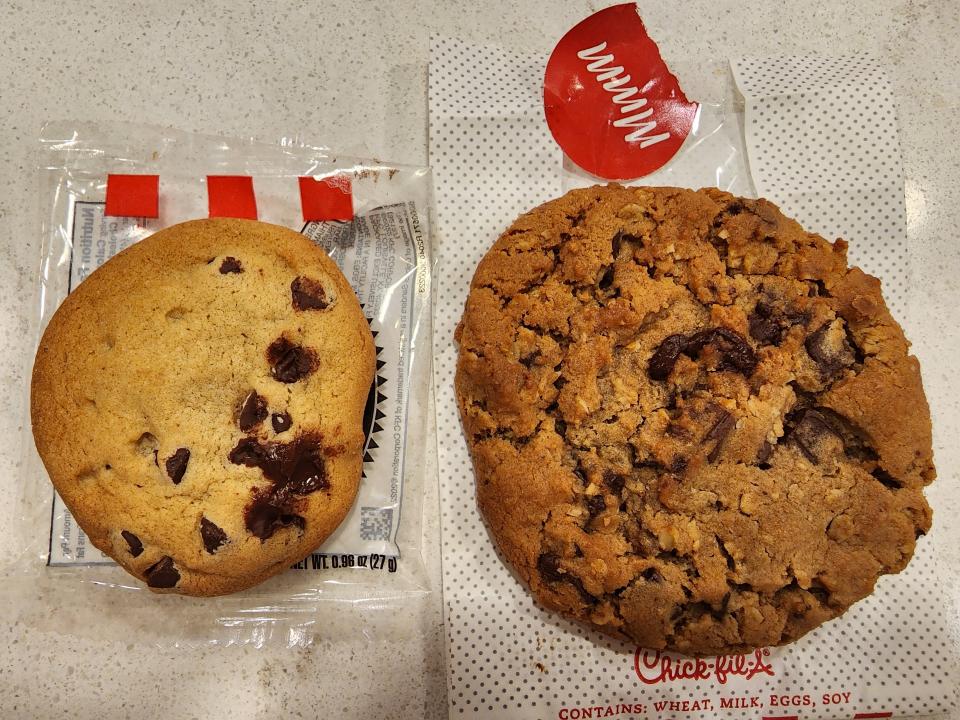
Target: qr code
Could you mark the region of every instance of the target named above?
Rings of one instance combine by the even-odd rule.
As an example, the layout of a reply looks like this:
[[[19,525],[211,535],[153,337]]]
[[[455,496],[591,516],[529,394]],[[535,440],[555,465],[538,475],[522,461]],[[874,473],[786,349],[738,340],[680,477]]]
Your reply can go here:
[[[393,508],[361,507],[361,520],[360,535],[362,540],[369,541],[388,541],[392,530]]]

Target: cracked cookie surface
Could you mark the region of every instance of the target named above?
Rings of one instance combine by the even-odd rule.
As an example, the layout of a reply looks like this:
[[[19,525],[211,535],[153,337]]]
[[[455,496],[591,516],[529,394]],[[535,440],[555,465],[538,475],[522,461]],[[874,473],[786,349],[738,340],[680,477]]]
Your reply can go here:
[[[371,332],[352,288],[323,250],[306,237],[286,228],[247,220],[213,219],[184,223],[163,230],[119,253],[80,284],[64,301],[42,336],[33,371],[31,410],[36,445],[55,487],[92,543],[153,589],[195,595],[217,595],[245,589],[283,570],[310,553],[338,527],[355,498],[361,472],[362,412],[373,377],[374,355]]]
[[[846,264],[846,244],[809,234],[765,200],[746,200],[715,189],[629,188],[612,185],[573,191],[520,216],[478,265],[458,330],[457,398],[475,469],[478,505],[502,554],[546,607],[643,646],[697,654],[728,653],[793,641],[872,592],[878,576],[903,570],[932,519],[922,488],[934,479],[929,412],[916,359],[884,303],[877,280]]]

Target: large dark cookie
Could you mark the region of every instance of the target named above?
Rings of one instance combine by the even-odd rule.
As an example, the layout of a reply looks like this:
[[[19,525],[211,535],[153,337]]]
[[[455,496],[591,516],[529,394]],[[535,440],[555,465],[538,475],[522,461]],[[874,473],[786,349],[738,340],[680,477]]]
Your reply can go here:
[[[544,605],[605,631],[649,647],[692,653],[726,653],[792,641],[870,593],[879,575],[903,570],[932,517],[921,488],[933,479],[930,419],[916,360],[882,300],[878,281],[846,263],[846,246],[806,232],[767,201],[739,199],[720,191],[610,186],[573,191],[520,217],[499,239],[477,268],[457,336],[460,350],[455,389],[475,468],[479,505],[502,552]]]
[[[216,595],[243,589],[285,569],[314,550],[341,522],[356,495],[361,470],[362,414],[374,367],[372,336],[355,295],[336,265],[310,240],[291,230],[253,221],[220,219],[190,222],[165,229],[115,256],[76,288],[53,317],[40,344],[33,372],[32,417],[37,447],[56,488],[92,542],[152,588],[195,595]]]

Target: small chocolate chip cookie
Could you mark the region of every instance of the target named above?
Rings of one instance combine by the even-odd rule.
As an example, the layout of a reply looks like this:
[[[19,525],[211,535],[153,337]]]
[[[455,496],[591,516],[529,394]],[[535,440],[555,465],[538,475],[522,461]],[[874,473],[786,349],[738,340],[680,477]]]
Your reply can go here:
[[[311,552],[338,526],[354,501],[361,473],[362,411],[373,377],[375,358],[371,333],[353,289],[324,251],[307,238],[286,228],[245,220],[213,219],[189,222],[167,228],[119,253],[68,295],[44,332],[34,365],[31,403],[34,440],[52,481],[91,542],[152,588],[192,595],[218,595],[245,589],[279,572]]]
[[[696,654],[730,653],[793,641],[872,592],[878,576],[903,570],[932,518],[921,488],[933,480],[930,419],[917,362],[881,298],[879,281],[846,263],[846,244],[808,233],[765,200],[740,199],[715,189],[631,188],[612,185],[573,191],[522,216],[500,237],[477,268],[456,338],[460,347],[455,389],[475,469],[479,506],[501,551],[544,605],[613,635],[650,647]]]

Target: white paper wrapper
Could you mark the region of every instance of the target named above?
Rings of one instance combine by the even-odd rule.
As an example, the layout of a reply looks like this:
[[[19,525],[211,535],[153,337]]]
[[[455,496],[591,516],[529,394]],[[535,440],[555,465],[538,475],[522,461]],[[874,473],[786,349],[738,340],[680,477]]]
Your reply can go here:
[[[563,719],[623,717],[678,718],[855,718],[934,715],[953,708],[956,671],[931,543],[922,541],[907,571],[880,580],[874,595],[797,643],[750,656],[696,661],[652,654],[606,638],[540,609],[498,556],[476,508],[472,467],[462,434],[453,392],[456,351],[452,338],[476,263],[516,215],[569,189],[595,182],[564,160],[543,119],[541,81],[546,58],[436,38],[431,47],[429,95],[431,163],[436,174],[441,268],[436,320],[435,357],[443,534],[443,563],[451,717]],[[811,230],[850,241],[850,260],[881,278],[894,315],[903,316],[908,265],[900,156],[889,85],[879,64],[868,57],[809,58],[746,59],[732,63],[739,96],[726,66],[673,67],[689,97],[704,102],[696,127],[675,159],[642,183],[698,187],[716,185],[742,195],[765,195]]]

